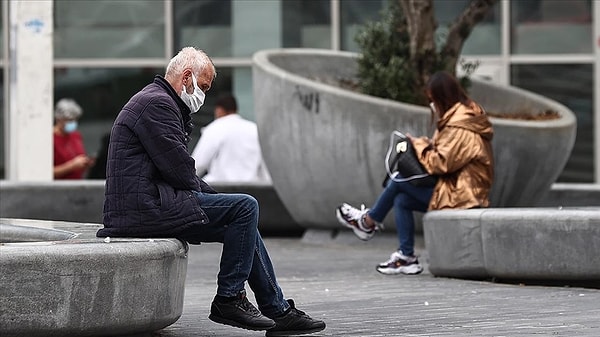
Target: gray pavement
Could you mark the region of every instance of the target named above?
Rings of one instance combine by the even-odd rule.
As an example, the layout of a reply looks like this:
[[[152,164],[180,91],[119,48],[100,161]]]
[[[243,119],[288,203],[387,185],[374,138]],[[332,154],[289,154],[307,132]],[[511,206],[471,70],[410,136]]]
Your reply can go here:
[[[396,247],[396,237],[390,234],[377,236],[369,242],[361,242],[348,231],[343,231],[333,239],[329,232],[312,231],[303,238],[266,238],[265,241],[271,255],[280,284],[286,296],[295,300],[298,308],[313,316],[327,321],[327,329],[311,336],[588,336],[600,337],[600,289],[569,286],[549,286],[509,284],[432,277],[427,268],[427,253],[423,248],[423,238],[418,238],[418,250],[426,271],[416,276],[388,276],[377,273],[374,268],[377,263],[385,260]],[[190,247],[183,315],[176,323],[151,335],[163,337],[206,336],[264,336],[264,332],[248,331],[214,323],[207,318],[216,287],[216,277],[221,249],[221,244],[203,244]]]

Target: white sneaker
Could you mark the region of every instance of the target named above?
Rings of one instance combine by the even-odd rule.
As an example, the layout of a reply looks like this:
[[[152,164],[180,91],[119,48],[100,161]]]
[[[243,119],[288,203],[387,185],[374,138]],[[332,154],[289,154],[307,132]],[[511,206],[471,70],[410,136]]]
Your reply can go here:
[[[336,216],[339,222],[346,227],[351,228],[356,236],[361,240],[366,241],[372,238],[375,232],[378,227],[370,228],[366,225],[365,220],[366,215],[369,210],[362,205],[360,210],[346,203],[344,203],[336,208]]]
[[[419,263],[417,257],[413,256],[406,256],[400,251],[395,251],[390,257],[387,261],[380,263],[376,268],[377,271],[383,274],[389,275],[404,274],[412,275],[421,273],[423,271],[423,267]]]

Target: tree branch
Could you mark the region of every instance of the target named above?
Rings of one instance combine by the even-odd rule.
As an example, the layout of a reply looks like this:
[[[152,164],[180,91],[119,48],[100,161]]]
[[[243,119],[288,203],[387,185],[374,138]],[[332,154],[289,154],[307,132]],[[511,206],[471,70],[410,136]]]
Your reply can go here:
[[[485,18],[487,14],[498,1],[499,0],[471,0],[469,6],[465,9],[461,15],[457,17],[453,23],[449,26],[449,30],[446,42],[440,53],[446,65],[446,70],[455,73],[456,65],[464,43],[471,33],[474,27]]]

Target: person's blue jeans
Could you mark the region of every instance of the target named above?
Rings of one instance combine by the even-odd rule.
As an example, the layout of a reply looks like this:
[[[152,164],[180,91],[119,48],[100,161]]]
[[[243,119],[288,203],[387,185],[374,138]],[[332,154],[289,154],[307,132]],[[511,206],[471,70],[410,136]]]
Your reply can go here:
[[[377,222],[382,222],[393,206],[396,227],[399,243],[399,249],[405,256],[414,256],[414,222],[413,211],[426,212],[433,192],[433,187],[419,187],[412,185],[409,181],[399,182],[390,179],[375,203],[369,211],[368,215]]]
[[[240,194],[212,194],[197,192],[197,196],[200,200],[202,208],[210,220],[208,224],[196,226],[185,231],[179,235],[180,239],[196,242],[218,242],[223,243],[219,272],[217,278],[217,295],[228,297],[236,296],[244,289],[245,281],[247,281],[255,296],[260,311],[266,316],[272,318],[281,314],[289,308],[289,304],[285,301],[282,291],[278,285],[270,258],[258,229],[258,222],[259,208],[257,200],[250,195]]]

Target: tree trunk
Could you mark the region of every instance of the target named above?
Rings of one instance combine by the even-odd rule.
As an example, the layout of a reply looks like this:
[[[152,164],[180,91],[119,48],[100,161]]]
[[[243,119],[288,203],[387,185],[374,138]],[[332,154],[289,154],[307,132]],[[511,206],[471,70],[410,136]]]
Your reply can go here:
[[[433,0],[398,0],[403,10],[407,25],[407,27],[410,38],[409,46],[410,50],[410,60],[418,74],[417,79],[416,88],[421,88],[425,85],[437,62],[437,56],[434,36],[437,25],[434,15],[433,8]]]
[[[445,70],[453,74],[455,74],[457,63],[463,47],[464,43],[471,33],[476,24],[483,20],[487,14],[498,1],[499,0],[471,0],[469,5],[455,20],[450,26],[446,42],[440,52],[441,60],[443,63]]]

